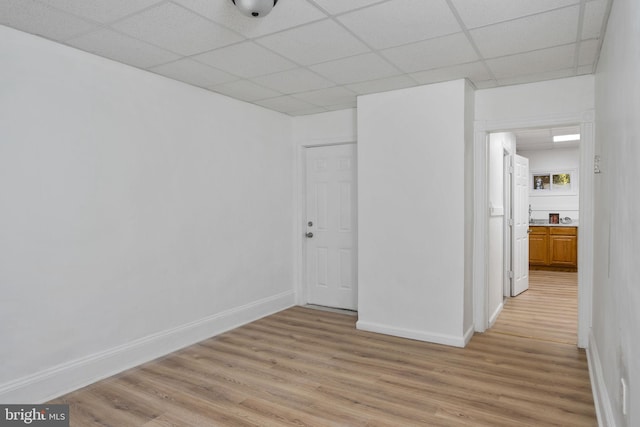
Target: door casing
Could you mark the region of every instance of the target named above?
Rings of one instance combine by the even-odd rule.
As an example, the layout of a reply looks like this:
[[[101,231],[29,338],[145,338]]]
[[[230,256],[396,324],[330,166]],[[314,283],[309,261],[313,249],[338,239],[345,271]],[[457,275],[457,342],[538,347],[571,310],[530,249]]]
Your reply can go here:
[[[294,189],[293,208],[294,214],[293,237],[294,256],[293,263],[293,270],[295,297],[295,303],[298,305],[304,305],[308,304],[309,300],[306,277],[307,277],[306,264],[306,239],[305,234],[307,229],[306,194],[306,149],[314,147],[355,144],[356,146],[356,163],[357,161],[357,143],[355,138],[330,138],[313,141],[303,142],[295,147],[296,152],[294,158]],[[356,231],[357,229],[357,217],[356,219]],[[359,184],[356,179],[356,186]]]
[[[357,310],[357,152],[355,143],[342,145],[320,146],[306,148],[306,165],[307,175],[305,185],[307,200],[307,232],[311,237],[305,239],[307,279],[308,303],[348,310]]]
[[[514,152],[505,148],[503,152],[503,166],[504,170],[503,175],[504,218],[503,233],[504,246],[503,251],[504,256],[503,263],[503,297],[508,298],[511,296],[511,273],[513,269],[512,256],[512,234],[513,228],[510,222],[513,216],[512,210],[512,200],[511,202],[513,179],[512,166]]]
[[[595,136],[594,127],[595,115],[592,109],[575,114],[558,115],[551,117],[534,117],[512,120],[478,121],[474,122],[474,197],[473,252],[473,297],[474,325],[476,332],[483,332],[489,327],[488,286],[488,270],[487,266],[489,205],[488,200],[488,135],[493,132],[510,131],[524,128],[543,127],[556,127],[570,125],[579,125],[581,134],[580,153],[580,178],[579,201],[580,220],[578,246],[578,347],[584,348],[588,346],[592,317],[593,261],[594,209],[594,182],[593,165],[595,149]]]

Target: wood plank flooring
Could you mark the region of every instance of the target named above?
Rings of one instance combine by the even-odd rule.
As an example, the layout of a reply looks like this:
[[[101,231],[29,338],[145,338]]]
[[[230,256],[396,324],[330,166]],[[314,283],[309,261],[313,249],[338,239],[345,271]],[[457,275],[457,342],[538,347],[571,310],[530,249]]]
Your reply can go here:
[[[51,403],[70,403],[71,426],[199,426],[418,426],[596,426],[596,420],[585,354],[575,346],[561,342],[540,340],[492,330],[483,334],[476,334],[465,350],[355,330],[356,316],[295,307],[257,321],[72,393]]]
[[[577,272],[562,272],[531,270],[529,274],[529,289],[516,297],[507,300],[503,310],[493,327],[493,331],[508,334],[512,334],[541,340],[554,341],[577,345],[577,320],[578,316],[577,297]]]

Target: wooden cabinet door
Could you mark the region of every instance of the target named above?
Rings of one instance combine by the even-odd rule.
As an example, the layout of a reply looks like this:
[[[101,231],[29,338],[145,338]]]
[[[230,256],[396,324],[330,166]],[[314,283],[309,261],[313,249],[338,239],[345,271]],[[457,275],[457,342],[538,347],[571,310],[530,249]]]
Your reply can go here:
[[[556,266],[577,267],[577,236],[567,235],[552,235],[550,236],[549,255],[549,265]]]
[[[549,264],[549,237],[547,231],[547,227],[531,227],[531,232],[529,236],[529,261],[530,265],[539,265],[543,266]]]

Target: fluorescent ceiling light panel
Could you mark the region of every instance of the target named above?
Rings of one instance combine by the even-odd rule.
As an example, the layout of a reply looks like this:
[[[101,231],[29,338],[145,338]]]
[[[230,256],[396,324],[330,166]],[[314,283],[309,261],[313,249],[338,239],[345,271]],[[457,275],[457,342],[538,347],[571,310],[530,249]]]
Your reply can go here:
[[[553,142],[562,142],[575,141],[580,140],[580,134],[571,134],[569,135],[562,135],[554,136],[553,138]]]

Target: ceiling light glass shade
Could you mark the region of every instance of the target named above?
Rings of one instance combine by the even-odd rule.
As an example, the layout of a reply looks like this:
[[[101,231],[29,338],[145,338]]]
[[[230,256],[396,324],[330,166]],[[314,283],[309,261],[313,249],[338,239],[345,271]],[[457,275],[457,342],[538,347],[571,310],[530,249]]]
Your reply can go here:
[[[261,17],[265,16],[270,13],[273,8],[277,3],[278,0],[232,0],[233,2],[243,14],[249,17]]]

